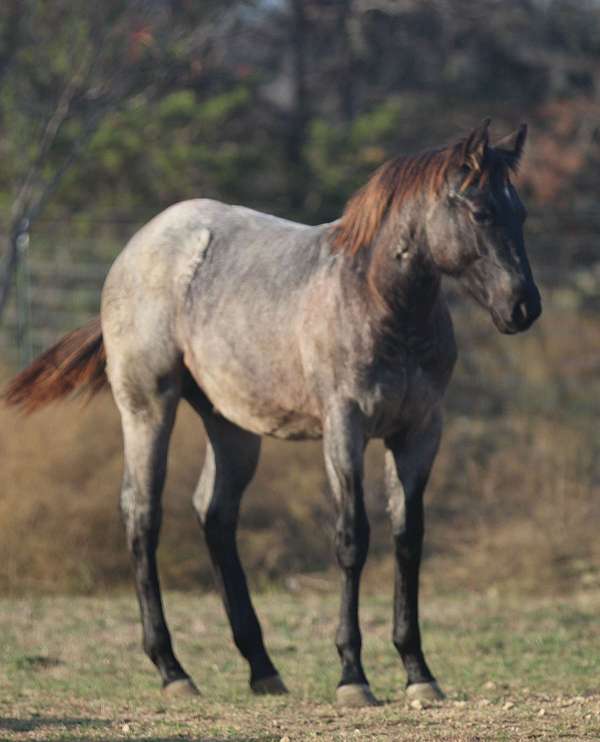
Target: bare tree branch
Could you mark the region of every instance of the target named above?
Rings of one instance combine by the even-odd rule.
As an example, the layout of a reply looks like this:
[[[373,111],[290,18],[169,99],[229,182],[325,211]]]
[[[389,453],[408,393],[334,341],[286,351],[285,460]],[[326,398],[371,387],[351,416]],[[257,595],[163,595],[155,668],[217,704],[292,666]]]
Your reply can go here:
[[[214,41],[215,28],[230,28],[233,21],[226,8],[218,5],[208,25],[194,29],[179,28],[170,23],[169,14],[155,12],[132,3],[124,3],[112,17],[103,6],[95,6],[89,10],[87,36],[81,41],[83,48],[74,49],[71,58],[81,60],[65,81],[56,102],[48,109],[30,164],[26,168],[12,205],[11,219],[0,280],[0,318],[6,306],[19,259],[19,235],[30,228],[60,184],[65,174],[79,158],[106,116],[122,107],[134,94],[152,98],[168,90],[170,77],[162,61],[173,38],[185,43],[189,53],[207,50]],[[6,37],[0,56],[0,80],[24,41],[21,30],[27,12],[32,13],[34,7],[15,0],[11,0],[11,14],[4,33]],[[131,40],[135,35],[136,23],[148,31],[148,49],[142,44],[141,53],[146,55],[144,64],[138,64],[139,60],[131,58]],[[78,122],[81,133],[68,144],[67,152],[59,158],[57,145],[67,123],[72,121]],[[39,110],[29,112],[23,107],[23,114],[34,123],[39,115]],[[28,106],[28,96],[22,96],[24,103]],[[78,6],[73,5],[72,9],[78,12]],[[156,71],[149,75],[149,67]],[[35,45],[35,37],[29,42]]]

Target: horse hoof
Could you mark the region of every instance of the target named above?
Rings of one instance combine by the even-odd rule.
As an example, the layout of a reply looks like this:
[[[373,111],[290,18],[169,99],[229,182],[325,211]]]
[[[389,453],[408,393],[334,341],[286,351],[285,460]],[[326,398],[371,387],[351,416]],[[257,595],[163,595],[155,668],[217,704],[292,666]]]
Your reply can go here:
[[[200,692],[191,680],[187,678],[183,678],[171,682],[162,688],[166,696],[175,697],[192,697],[199,696]]]
[[[347,707],[355,707],[374,706],[379,705],[379,702],[373,694],[368,684],[347,684],[339,686],[336,690],[336,702],[338,706]]]
[[[439,701],[445,699],[445,695],[435,681],[430,682],[424,682],[411,684],[406,689],[406,695],[410,700],[431,701]]]
[[[277,674],[251,682],[251,689],[255,694],[262,695],[281,695],[289,692],[278,673]]]

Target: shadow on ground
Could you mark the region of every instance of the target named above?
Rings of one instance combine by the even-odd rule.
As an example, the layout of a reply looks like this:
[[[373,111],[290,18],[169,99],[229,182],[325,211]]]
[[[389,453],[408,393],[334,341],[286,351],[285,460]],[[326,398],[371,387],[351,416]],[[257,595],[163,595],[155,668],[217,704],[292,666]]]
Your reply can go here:
[[[69,718],[35,716],[21,719],[15,718],[0,718],[0,730],[15,732],[29,732],[42,731],[46,727],[63,727],[69,729],[79,727],[97,728],[110,726],[111,722],[105,719],[87,718]],[[200,736],[183,737],[179,735],[165,737],[147,737],[141,738],[129,737],[130,742],[189,742],[223,742],[232,739],[231,735],[221,736]],[[272,742],[279,739],[281,735],[261,735],[263,736],[235,737],[235,742]],[[89,742],[89,736],[69,736],[69,742]]]
[[[19,732],[29,732],[38,730],[48,726],[60,726],[68,728],[77,727],[95,727],[106,726],[110,724],[109,720],[89,718],[66,718],[54,717],[34,716],[30,718],[0,718],[0,730]]]

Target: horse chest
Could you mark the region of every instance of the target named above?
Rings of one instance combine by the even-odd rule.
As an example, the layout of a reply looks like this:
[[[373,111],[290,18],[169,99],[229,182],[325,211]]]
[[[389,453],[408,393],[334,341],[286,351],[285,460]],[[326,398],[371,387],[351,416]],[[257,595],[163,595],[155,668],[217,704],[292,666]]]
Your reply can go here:
[[[415,363],[392,369],[382,369],[374,374],[373,383],[357,395],[357,401],[363,413],[367,435],[371,437],[381,438],[401,430],[420,427],[440,404],[443,394],[437,379],[425,365]]]

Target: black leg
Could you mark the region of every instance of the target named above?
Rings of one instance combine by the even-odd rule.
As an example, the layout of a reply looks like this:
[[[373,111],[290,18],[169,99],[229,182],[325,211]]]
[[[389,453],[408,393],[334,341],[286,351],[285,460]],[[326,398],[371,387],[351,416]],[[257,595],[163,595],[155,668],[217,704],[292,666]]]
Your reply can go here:
[[[406,505],[406,528],[394,532],[394,542],[396,563],[394,601],[394,619],[393,640],[405,666],[407,674],[407,685],[433,681],[433,677],[427,666],[422,652],[418,613],[419,574],[424,530],[422,492],[414,495]]]
[[[145,401],[140,391],[133,406],[123,399],[119,400],[125,444],[125,469],[121,499],[121,508],[126,530],[128,547],[132,558],[136,588],[142,620],[144,650],[160,672],[165,690],[179,694],[197,694],[197,690],[175,656],[163,609],[156,559],[161,519],[161,496],[165,477],[168,446],[179,396],[177,384]]]
[[[336,635],[336,645],[342,664],[341,678],[337,691],[337,701],[343,705],[371,705],[377,702],[370,691],[361,660],[362,642],[359,621],[359,590],[361,573],[367,556],[369,541],[369,527],[363,499],[362,478],[364,442],[359,416],[352,407],[344,407],[332,411],[327,419],[324,435],[324,453],[327,472],[335,504],[337,516],[335,542],[337,560],[342,572],[342,586],[339,624]]]
[[[410,695],[425,699],[437,699],[443,697],[427,664],[421,646],[418,609],[419,576],[424,530],[423,495],[439,442],[442,422],[437,418],[435,422],[427,431],[411,436],[398,436],[386,440],[386,485],[392,522],[396,564],[394,599],[394,617],[393,640],[403,662],[407,675],[407,691]]]
[[[252,604],[237,548],[236,533],[240,503],[243,492],[253,475],[258,461],[261,439],[236,427],[221,418],[205,414],[204,420],[208,436],[206,458],[194,500],[195,506],[203,527],[217,582],[230,623],[235,644],[250,666],[250,686],[256,693],[284,693],[286,689],[264,646],[261,628]]]
[[[336,645],[342,664],[342,673],[339,685],[360,684],[368,684],[362,665],[361,658],[362,639],[359,624],[359,591],[361,574],[367,556],[369,541],[369,528],[362,496],[353,501],[344,501],[338,509],[335,541],[337,561],[342,571],[342,585],[339,624],[336,634]]]

